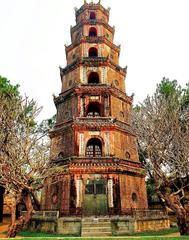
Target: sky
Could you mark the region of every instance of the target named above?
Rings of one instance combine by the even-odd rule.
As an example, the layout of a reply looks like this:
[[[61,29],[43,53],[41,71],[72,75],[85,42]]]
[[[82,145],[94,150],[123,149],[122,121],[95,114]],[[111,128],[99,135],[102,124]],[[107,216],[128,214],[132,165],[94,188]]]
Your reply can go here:
[[[64,44],[70,44],[70,25],[75,26],[75,14],[74,7],[78,8],[83,4],[83,0],[0,0],[0,75],[9,79],[12,84],[19,84],[21,93],[37,101],[39,106],[44,106],[39,119],[50,118],[56,111],[53,101],[52,94],[59,95],[61,86],[59,66],[66,67],[65,49]],[[115,27],[115,33],[114,44],[121,44],[120,65],[123,67],[128,66],[128,73],[126,79],[126,91],[128,95],[135,94],[134,99],[134,104],[142,102],[148,94],[151,95],[155,90],[157,84],[165,77],[172,80],[176,79],[183,88],[189,80],[189,0],[102,0],[101,2],[104,7],[110,7],[110,25]],[[99,0],[94,0],[95,4]]]

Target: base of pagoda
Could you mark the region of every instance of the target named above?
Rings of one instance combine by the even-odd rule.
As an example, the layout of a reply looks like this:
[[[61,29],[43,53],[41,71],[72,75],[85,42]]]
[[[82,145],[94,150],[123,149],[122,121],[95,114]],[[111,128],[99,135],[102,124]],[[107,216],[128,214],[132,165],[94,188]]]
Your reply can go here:
[[[137,232],[154,231],[154,229],[157,231],[171,228],[169,220],[168,215],[163,215],[161,211],[148,210],[144,211],[138,211],[137,214],[130,216],[131,215],[115,216],[89,216],[85,217],[79,216],[68,216],[60,217],[56,211],[42,211],[35,214],[30,222],[27,227],[28,230],[34,232],[45,232],[61,234],[69,236],[81,236],[82,230],[84,228],[83,223],[89,222],[89,229],[87,229],[91,234],[91,236],[98,236],[103,229],[102,222],[109,222],[110,226],[111,236],[118,236],[125,235]],[[95,228],[95,232],[93,231]]]

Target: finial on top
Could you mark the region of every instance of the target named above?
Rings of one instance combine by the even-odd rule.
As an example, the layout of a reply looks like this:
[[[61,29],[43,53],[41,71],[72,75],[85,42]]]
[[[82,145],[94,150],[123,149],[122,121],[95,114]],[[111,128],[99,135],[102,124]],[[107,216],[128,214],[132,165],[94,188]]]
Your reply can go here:
[[[79,9],[76,7],[74,7],[74,10],[77,11]]]
[[[92,5],[93,4],[93,0],[91,0]]]
[[[101,0],[99,0],[98,4],[101,4]]]
[[[88,3],[86,2],[88,1],[84,0],[84,4]]]

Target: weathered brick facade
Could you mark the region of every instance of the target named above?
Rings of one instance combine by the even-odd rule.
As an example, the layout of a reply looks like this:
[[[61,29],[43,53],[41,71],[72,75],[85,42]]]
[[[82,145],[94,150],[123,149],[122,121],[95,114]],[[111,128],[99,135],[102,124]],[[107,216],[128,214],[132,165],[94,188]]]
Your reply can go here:
[[[126,77],[126,68],[119,67],[119,61],[120,47],[113,44],[114,32],[114,28],[108,24],[109,18],[109,10],[105,9],[100,3],[95,4],[93,3],[85,3],[81,8],[76,10],[76,25],[71,28],[71,37],[72,43],[66,47],[67,66],[64,69],[60,68],[62,87],[60,95],[54,99],[57,110],[57,114],[56,125],[50,134],[51,140],[51,158],[54,165],[51,170],[52,175],[46,180],[42,202],[42,208],[45,210],[59,210],[61,215],[75,214],[80,213],[87,214],[87,212],[98,215],[110,212],[113,214],[123,213],[132,208],[138,208],[142,209],[147,208],[147,201],[145,183],[145,172],[142,168],[139,160],[136,141],[136,136],[132,128],[130,119],[132,104],[132,98],[126,95],[125,77]]]

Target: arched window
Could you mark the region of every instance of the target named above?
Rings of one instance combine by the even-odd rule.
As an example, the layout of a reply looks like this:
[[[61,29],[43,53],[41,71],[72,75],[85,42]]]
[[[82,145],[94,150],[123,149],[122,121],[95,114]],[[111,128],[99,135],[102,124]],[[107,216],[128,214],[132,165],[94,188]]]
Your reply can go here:
[[[129,152],[127,150],[125,153],[125,157],[128,159],[130,159],[130,157],[131,157]]]
[[[97,31],[95,27],[91,27],[89,30],[89,37],[96,37],[97,35]]]
[[[60,152],[57,157],[57,160],[61,161],[61,159],[62,161],[64,157],[64,153],[62,152]]]
[[[136,193],[132,193],[132,200],[133,202],[137,202],[138,200],[137,194]]]
[[[101,111],[100,107],[101,109],[100,103],[96,102],[92,102],[90,103],[89,104],[87,110],[87,117],[100,117],[101,115]]]
[[[89,57],[97,57],[98,56],[98,52],[97,48],[93,47],[92,46],[89,50],[89,55],[88,53]]]
[[[102,155],[102,145],[101,141],[97,138],[92,138],[88,141],[86,151],[86,156],[89,157],[101,157]]]
[[[99,80],[99,76],[97,72],[91,72],[89,75],[88,79],[88,83],[99,83],[100,81]]]
[[[96,18],[96,13],[94,12],[90,12],[90,18],[91,20],[95,20]]]

